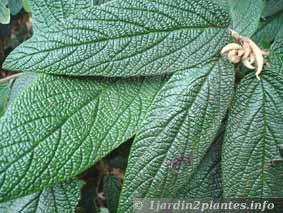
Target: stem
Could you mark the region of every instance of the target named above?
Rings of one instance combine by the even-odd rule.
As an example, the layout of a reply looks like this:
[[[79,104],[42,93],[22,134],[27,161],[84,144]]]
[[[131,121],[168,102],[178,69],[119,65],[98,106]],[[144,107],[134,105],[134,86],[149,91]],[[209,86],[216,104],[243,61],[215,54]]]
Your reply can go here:
[[[23,73],[16,73],[18,74],[11,75],[6,77],[2,79],[0,79],[0,84],[6,82],[7,81],[11,81],[9,80],[15,79],[21,76]]]

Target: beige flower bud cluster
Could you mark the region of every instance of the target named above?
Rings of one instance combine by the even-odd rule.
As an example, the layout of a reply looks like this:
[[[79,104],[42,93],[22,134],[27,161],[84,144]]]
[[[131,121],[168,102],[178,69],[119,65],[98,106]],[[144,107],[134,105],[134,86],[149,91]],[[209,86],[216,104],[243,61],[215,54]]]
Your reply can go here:
[[[243,65],[249,69],[254,70],[256,69],[256,78],[260,80],[259,76],[263,69],[263,67],[265,63],[265,57],[268,56],[268,52],[262,50],[250,39],[246,37],[244,37],[240,35],[236,32],[232,30],[231,31],[233,39],[238,43],[231,43],[227,45],[221,50],[221,54],[227,56],[228,60],[232,63],[236,64],[242,62]]]

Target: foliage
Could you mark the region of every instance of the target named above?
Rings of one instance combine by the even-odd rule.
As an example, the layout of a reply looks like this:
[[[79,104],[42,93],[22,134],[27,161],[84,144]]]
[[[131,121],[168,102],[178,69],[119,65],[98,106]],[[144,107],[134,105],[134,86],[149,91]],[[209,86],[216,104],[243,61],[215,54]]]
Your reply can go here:
[[[66,182],[58,184],[52,187],[40,192],[34,193],[30,195],[11,201],[4,203],[0,206],[0,212],[11,213],[19,212],[24,213],[38,213],[36,212],[45,213],[57,213],[66,212],[70,213],[74,212],[80,196],[80,188],[82,187],[83,183],[79,181],[66,181]]]
[[[224,198],[229,197],[283,197],[283,165],[283,104],[283,2],[270,0],[238,0],[121,0],[105,1],[81,0],[77,1],[55,0],[30,0],[33,17],[33,36],[18,47],[7,57],[3,65],[4,69],[27,72],[15,81],[9,93],[6,84],[0,84],[0,112],[8,105],[6,112],[0,120],[0,203],[0,210],[31,212],[73,212],[78,203],[77,212],[97,211],[100,203],[100,211],[119,212],[124,213],[133,211],[132,197]],[[252,39],[269,52],[268,60],[258,81],[254,73],[238,65],[233,66],[220,53],[221,49],[231,41],[230,28]],[[104,158],[129,140],[130,152],[125,176],[125,158],[119,155],[111,160]],[[86,182],[79,202],[79,192],[82,185],[77,177],[83,178]],[[100,175],[96,176],[94,170],[99,170]],[[62,205],[67,209],[61,210]],[[39,205],[34,207],[36,201]]]
[[[9,85],[6,81],[5,83],[0,84],[0,118],[3,115],[6,109],[8,103],[9,97]]]

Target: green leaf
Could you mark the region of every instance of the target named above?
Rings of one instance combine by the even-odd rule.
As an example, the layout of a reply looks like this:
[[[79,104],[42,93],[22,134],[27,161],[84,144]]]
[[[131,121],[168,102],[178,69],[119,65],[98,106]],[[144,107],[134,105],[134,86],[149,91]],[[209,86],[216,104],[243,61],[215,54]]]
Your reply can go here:
[[[36,79],[38,74],[32,73],[23,73],[20,77],[13,82],[12,87],[10,92],[9,103],[10,104],[15,101],[18,96],[30,85],[31,85],[34,80]]]
[[[132,208],[132,198],[135,197],[178,197],[181,191],[183,196],[189,191],[183,191],[196,183],[189,184],[190,182],[198,181],[198,170],[202,163],[210,146],[213,142],[223,119],[225,115],[233,93],[234,73],[232,65],[225,61],[220,59],[200,67],[176,73],[163,88],[158,95],[134,142],[132,147],[120,202],[120,212],[131,212]]]
[[[230,12],[232,19],[233,23],[232,25],[232,29],[236,31],[242,35],[250,37],[256,30],[258,27],[262,11],[264,7],[264,1],[262,0],[229,0],[230,8]]]
[[[41,190],[46,187],[79,174],[135,134],[138,125],[160,88],[164,82],[164,78],[142,79],[88,79],[76,79],[63,77],[47,76],[42,74],[23,92],[17,97],[16,101],[11,104],[0,123],[0,202]]]
[[[283,0],[265,0],[266,4],[265,2],[265,7],[263,12],[263,16],[266,17],[271,16],[283,10]]]
[[[33,18],[33,22],[39,22],[37,26],[44,26],[44,24],[54,24],[54,19],[51,18],[56,17],[55,21],[56,20],[63,22],[63,18],[66,18],[74,14],[79,12],[82,9],[89,7],[89,4],[84,4],[88,2],[84,0],[74,2],[73,1],[71,6],[70,1],[66,1],[63,0],[59,1],[41,1],[42,5],[44,2],[44,8],[41,8],[46,10],[44,14],[50,15],[45,17],[45,19]],[[16,97],[20,96],[24,89],[31,85],[31,87],[32,87],[31,83],[36,79],[36,75],[31,73],[26,73],[14,82],[13,87],[11,93],[11,98],[10,100],[11,104],[15,101]],[[97,0],[99,1],[90,1],[94,4],[100,4],[104,2],[105,1],[101,1]],[[50,81],[45,79],[44,80],[45,76],[41,76],[41,82]],[[50,14],[46,12],[51,11],[53,12]],[[60,15],[64,13],[64,17]],[[70,7],[73,5],[75,7]],[[41,24],[40,21],[41,21],[43,22]],[[40,2],[40,0],[36,2]],[[45,78],[49,78],[51,77],[47,77]],[[95,84],[95,82],[92,83]],[[36,92],[33,93],[36,94]],[[29,109],[29,107],[26,108]],[[96,79],[91,79],[94,80]]]
[[[277,64],[277,66],[279,61],[279,66],[279,67],[277,67],[280,71],[280,66],[282,62],[281,60],[280,62],[280,58],[282,58],[283,56],[283,37],[281,37],[274,41],[273,45],[272,46],[272,52],[275,54],[271,55],[276,59],[272,61],[274,66],[274,64]]]
[[[49,28],[53,25],[57,23],[59,24],[59,23],[63,24],[67,18],[71,17],[86,9],[95,5],[99,5],[104,3],[105,2],[110,1],[108,0],[73,0],[69,1],[65,0],[31,0],[32,5],[33,9],[33,27],[36,34],[38,30],[39,31],[48,31]]]
[[[245,77],[239,86],[233,106],[230,114],[224,142],[223,159],[223,169],[224,193],[225,197],[283,197],[282,187],[283,175],[282,165],[283,159],[280,155],[280,147],[283,143],[282,139],[283,137],[283,93],[283,56],[282,52],[283,42],[279,48],[279,42],[272,47],[275,51],[270,57],[270,67],[267,67],[263,74],[260,81],[256,80],[254,72]],[[279,52],[275,49],[281,49]]]
[[[119,181],[118,181],[117,177],[113,176],[105,176],[103,180],[103,191],[106,198],[106,204],[108,209],[110,213],[116,213],[117,211],[119,199],[121,188]]]
[[[9,83],[5,82],[6,83],[0,83],[0,118],[3,115],[6,110],[7,104],[8,104],[9,96]]]
[[[9,0],[8,2],[8,6],[10,9],[10,11],[12,15],[16,15],[22,8],[22,0]]]
[[[48,28],[48,31],[38,28],[33,37],[15,50],[9,55],[4,64],[5,69],[20,70],[70,75],[113,76],[129,76],[152,75],[175,72],[193,66],[209,59],[220,51],[227,42],[229,34],[227,28],[230,23],[228,14],[217,5],[207,0],[135,0],[115,0],[102,5],[89,8],[61,23],[54,24]],[[34,15],[40,12],[34,10]]]
[[[82,181],[66,181],[66,182],[58,184],[52,188],[46,189],[43,191],[26,196],[22,198],[19,198],[15,200],[0,204],[0,211],[7,213],[19,213],[17,212],[26,213],[71,213],[75,212],[76,206],[79,200],[80,196],[80,190],[82,186]]]
[[[7,0],[1,0],[0,3],[0,23],[3,24],[9,24],[10,22],[10,10],[7,6],[8,2]]]
[[[221,157],[221,146],[223,135],[221,134],[217,140],[211,146],[203,158],[201,162],[192,177],[187,180],[187,181],[182,184],[185,186],[178,191],[178,196],[182,198],[221,198],[223,191],[222,186],[222,182],[221,173],[222,173],[220,165]]]
[[[229,8],[230,8],[229,4],[229,0],[211,0],[220,6],[228,12],[229,12]]]
[[[266,43],[271,44],[274,40],[274,39],[283,35],[283,13],[280,13],[275,16],[262,20],[258,29],[253,36],[253,39],[258,43],[262,43],[260,44]]]

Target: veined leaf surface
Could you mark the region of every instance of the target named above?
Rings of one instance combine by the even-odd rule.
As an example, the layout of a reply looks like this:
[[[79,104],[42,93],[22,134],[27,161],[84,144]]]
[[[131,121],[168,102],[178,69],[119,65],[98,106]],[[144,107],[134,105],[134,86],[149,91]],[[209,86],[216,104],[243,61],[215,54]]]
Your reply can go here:
[[[11,104],[0,123],[0,202],[29,194],[43,189],[56,183],[70,178],[82,172],[135,134],[138,125],[160,88],[164,82],[161,78],[146,79],[142,78],[125,80],[119,79],[76,79],[63,77],[49,76],[41,74],[28,87],[25,91],[20,93],[16,100]]]
[[[232,25],[232,29],[236,31],[242,35],[250,37],[257,29],[259,25],[260,19],[264,6],[264,1],[262,0],[228,0],[230,5],[230,11],[233,23]]]
[[[188,191],[192,185],[187,183],[198,181],[198,170],[209,148],[213,142],[220,127],[223,118],[230,103],[233,92],[234,75],[233,66],[227,62],[220,59],[203,66],[180,72],[173,75],[172,77],[159,93],[132,146],[127,171],[120,202],[120,212],[132,212],[132,198],[155,197],[177,197],[181,194],[190,196]]]
[[[0,212],[7,213],[63,213],[61,212],[67,213],[71,213],[75,212],[76,206],[80,198],[80,190],[83,184],[82,182],[73,180],[74,181],[68,181],[58,184],[53,187],[40,192],[29,195],[15,200],[0,204]]]
[[[283,45],[283,40],[275,42],[271,51],[270,62],[269,68],[268,65],[262,74],[259,82],[252,73],[245,77],[239,86],[233,106],[230,114],[224,142],[223,159],[223,169],[224,195],[227,197],[283,197],[283,158],[282,154],[283,146],[283,104],[283,53],[282,49]]]
[[[216,4],[207,0],[134,0],[114,0],[99,6],[93,6],[68,19],[64,19],[64,23],[53,24],[49,28],[37,27],[35,34],[32,38],[13,51],[3,64],[6,69],[60,74],[69,75],[125,77],[147,75],[154,75],[175,72],[201,63],[216,55],[227,42],[229,33],[227,29],[230,23],[229,15]],[[41,13],[46,12],[40,10],[40,4],[33,11],[39,17]],[[36,4],[37,0],[32,1]]]

